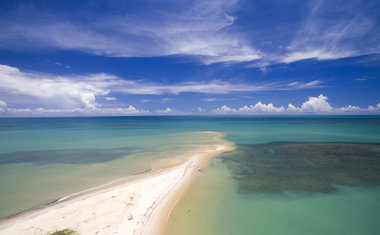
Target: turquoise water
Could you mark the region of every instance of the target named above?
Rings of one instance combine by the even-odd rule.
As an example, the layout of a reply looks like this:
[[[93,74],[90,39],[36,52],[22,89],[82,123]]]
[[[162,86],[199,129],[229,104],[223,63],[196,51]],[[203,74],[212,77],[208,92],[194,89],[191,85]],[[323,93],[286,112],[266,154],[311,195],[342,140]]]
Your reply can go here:
[[[153,161],[165,157],[179,155],[209,141],[210,137],[199,131],[214,131],[226,133],[226,139],[236,144],[237,150],[214,159],[211,164],[194,183],[175,208],[169,221],[168,234],[346,234],[378,234],[380,211],[379,165],[377,155],[376,143],[380,143],[380,116],[322,116],[282,117],[278,116],[256,117],[201,116],[197,117],[136,117],[0,119],[0,217],[8,216],[29,208],[45,204],[63,196],[119,178],[149,169]],[[338,145],[313,146],[314,143],[325,144],[333,143]]]

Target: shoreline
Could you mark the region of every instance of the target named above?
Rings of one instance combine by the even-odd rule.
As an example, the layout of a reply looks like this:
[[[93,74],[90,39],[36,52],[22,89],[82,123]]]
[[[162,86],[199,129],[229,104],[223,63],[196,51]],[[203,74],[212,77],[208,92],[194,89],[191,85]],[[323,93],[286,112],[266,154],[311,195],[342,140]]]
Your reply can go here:
[[[161,235],[165,234],[168,221],[170,217],[171,212],[175,206],[185,193],[190,186],[195,177],[201,174],[201,170],[209,165],[213,157],[215,157],[223,153],[231,151],[235,149],[235,146],[231,143],[226,141],[223,145],[217,145],[215,151],[208,154],[206,156],[202,155],[196,155],[187,161],[193,161],[194,166],[193,164],[189,169],[188,175],[183,177],[180,182],[177,182],[176,188],[167,193],[169,193],[158,206],[159,208],[153,212],[152,219],[145,229],[143,234],[154,235],[160,234]],[[158,219],[163,218],[165,219]]]
[[[23,210],[11,215],[4,217],[0,218],[0,227],[1,229],[1,225],[6,223],[16,218],[33,213],[34,212],[39,211],[52,206],[75,199],[75,198],[95,192],[106,189],[107,188],[112,187],[136,180],[141,177],[144,177],[144,175],[150,172],[152,172],[153,168],[150,168],[150,169],[132,174],[132,175],[117,179],[101,185],[93,187],[77,192],[55,199],[45,204],[40,205],[27,209]]]
[[[35,209],[31,209],[14,216],[0,220],[0,234],[43,234],[68,228],[75,230],[80,234],[164,234],[171,211],[190,185],[193,179],[199,174],[201,169],[209,164],[212,158],[220,154],[234,149],[234,145],[222,139],[223,134],[215,132],[215,139],[219,142],[202,146],[183,156],[161,159],[155,163],[153,168],[149,171],[112,181],[106,184],[69,195],[58,199],[50,204]]]

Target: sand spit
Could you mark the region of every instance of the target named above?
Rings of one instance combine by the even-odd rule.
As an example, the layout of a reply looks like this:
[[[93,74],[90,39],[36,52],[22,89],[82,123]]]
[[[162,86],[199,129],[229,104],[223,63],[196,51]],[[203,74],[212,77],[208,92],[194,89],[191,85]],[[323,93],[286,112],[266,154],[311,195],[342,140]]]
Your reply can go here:
[[[208,165],[212,157],[227,151],[233,150],[234,146],[228,142],[221,140],[214,144],[202,146],[185,156],[161,160],[152,171],[144,173],[100,187],[80,193],[74,196],[42,209],[25,213],[14,218],[4,221],[0,225],[0,234],[45,234],[49,232],[70,228],[81,234],[129,234],[137,235],[142,234],[155,235],[164,233],[167,220],[173,207],[186,190],[195,176],[201,173],[200,169]]]

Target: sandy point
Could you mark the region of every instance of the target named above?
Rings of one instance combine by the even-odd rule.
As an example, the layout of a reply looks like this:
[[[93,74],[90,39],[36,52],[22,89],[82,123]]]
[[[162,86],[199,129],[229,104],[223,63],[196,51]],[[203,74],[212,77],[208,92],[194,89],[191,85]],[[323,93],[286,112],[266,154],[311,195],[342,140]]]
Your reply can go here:
[[[200,172],[201,168],[208,166],[212,158],[220,154],[234,149],[234,145],[222,139],[223,134],[214,132],[205,132],[215,135],[219,139],[211,144],[203,145],[180,157],[168,158],[157,162],[151,171],[116,181],[106,185],[78,193],[59,202],[41,209],[30,211],[14,218],[0,222],[0,234],[46,234],[50,232],[70,228],[81,234],[129,234],[133,235],[144,234],[152,235],[163,234],[171,211],[190,185],[192,181]]]

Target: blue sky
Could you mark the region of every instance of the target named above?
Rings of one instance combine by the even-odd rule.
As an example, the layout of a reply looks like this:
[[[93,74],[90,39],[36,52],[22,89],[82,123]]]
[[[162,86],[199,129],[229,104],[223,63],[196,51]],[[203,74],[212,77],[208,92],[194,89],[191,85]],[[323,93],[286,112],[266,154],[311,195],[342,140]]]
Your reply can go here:
[[[277,0],[255,1],[117,1],[12,1],[2,0],[0,4],[0,116],[67,116],[122,115],[253,114],[380,114],[380,2],[375,0],[365,1],[283,1]]]

